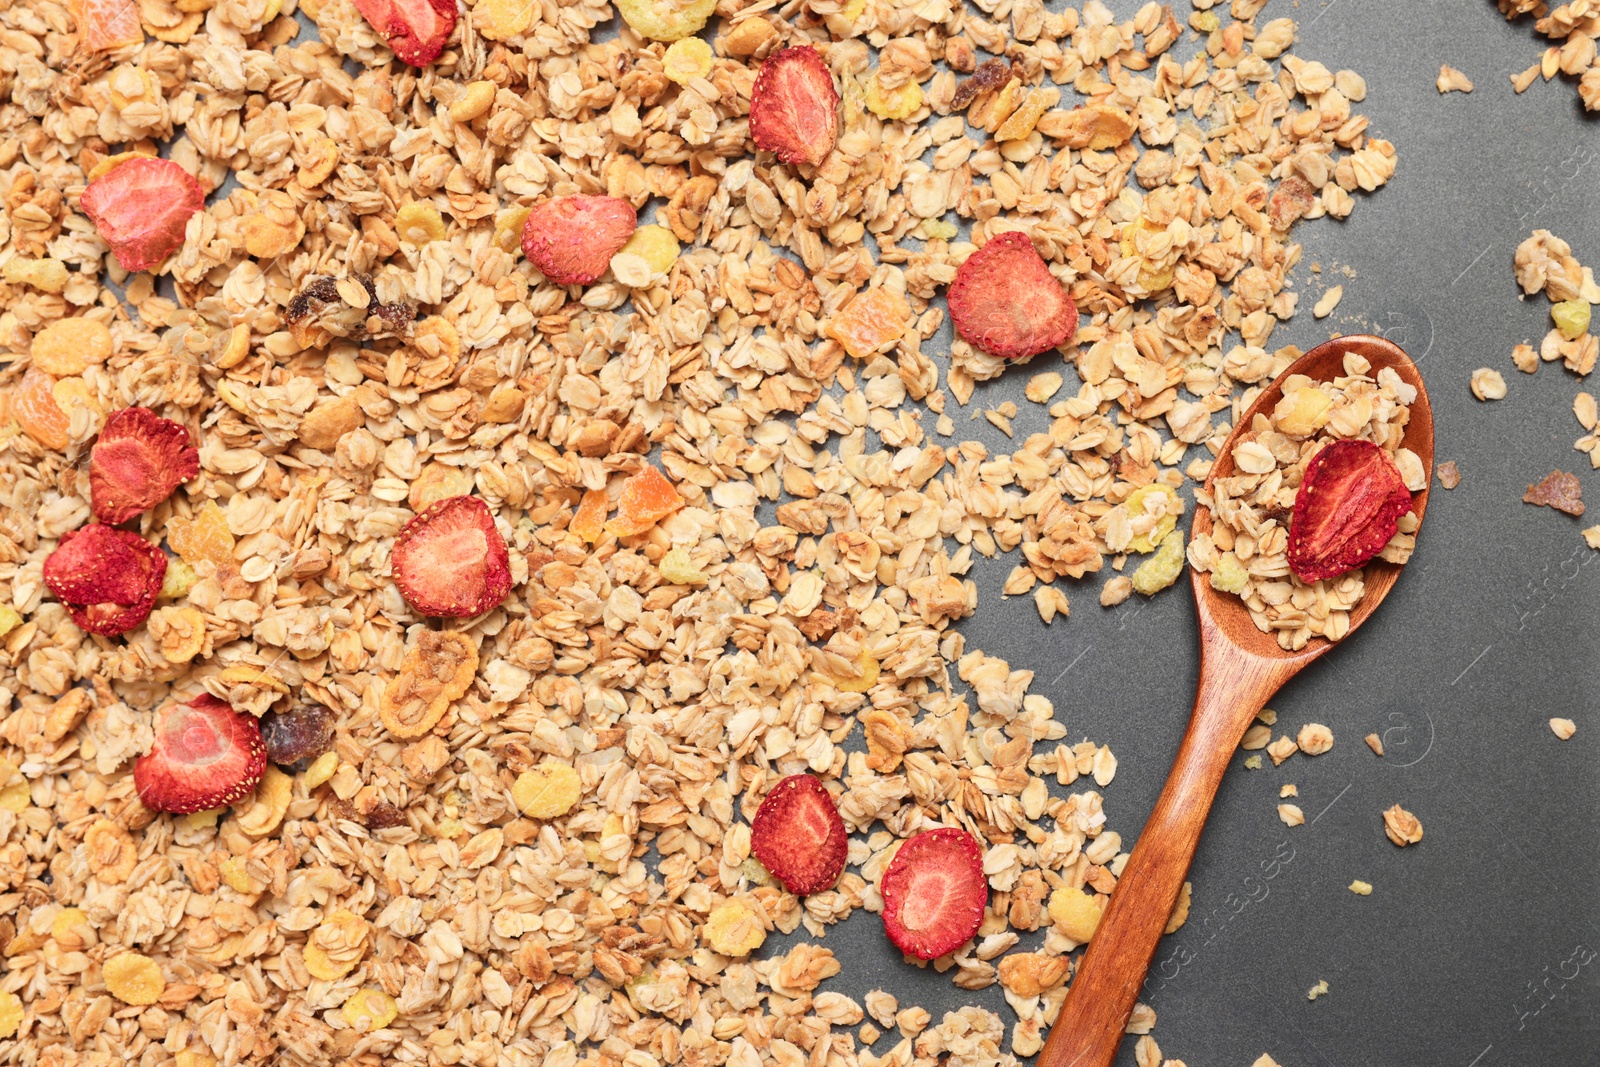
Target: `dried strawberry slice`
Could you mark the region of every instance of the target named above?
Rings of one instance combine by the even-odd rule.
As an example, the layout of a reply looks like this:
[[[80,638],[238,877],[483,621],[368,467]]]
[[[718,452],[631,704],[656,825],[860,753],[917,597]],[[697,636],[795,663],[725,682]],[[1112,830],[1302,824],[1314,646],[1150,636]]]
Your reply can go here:
[[[180,424],[160,417],[145,407],[128,407],[110,415],[91,451],[89,471],[92,509],[97,518],[110,525],[125,522],[166,499],[182,483],[199,474],[198,450],[193,446],[187,429]]]
[[[230,805],[248,796],[265,773],[267,754],[257,719],[203,692],[185,704],[171,703],[158,710],[154,726],[155,738],[150,752],[135,761],[134,784],[144,805],[156,811],[184,814]]]
[[[455,0],[353,0],[357,9],[372,27],[382,36],[398,58],[413,66],[422,67],[434,61],[442,52],[456,24],[457,9]]]
[[[887,937],[905,953],[927,961],[954,951],[978,932],[988,900],[988,884],[983,872],[983,853],[977,841],[968,832],[955,828],[941,828],[917,834],[900,846],[879,885],[883,901],[882,917]]]
[[[1360,566],[1379,553],[1397,530],[1399,519],[1411,509],[1411,495],[1394,463],[1378,445],[1366,440],[1342,440],[1323,447],[1309,462],[1294,501],[1286,553],[1292,573],[1305,583],[1332,578]]]
[[[809,774],[798,774],[784,778],[765,796],[751,824],[751,852],[789,891],[802,896],[832,887],[845,865],[848,843],[847,832],[833,799],[819,779]]]
[[[1013,230],[990,239],[985,246],[972,254],[958,269],[948,294],[949,311],[956,332],[965,340],[992,355],[1006,359],[1017,359],[1043,352],[1065,343],[1077,331],[1078,313],[1072,297],[1050,271],[1027,235]]]
[[[758,148],[772,151],[784,163],[818,165],[833,149],[837,139],[839,96],[830,71],[820,53],[808,46],[791,46],[768,55],[752,88],[749,121],[750,134]]]
[[[113,637],[137,626],[147,617],[157,598],[167,566],[166,554],[134,533],[99,524],[90,524],[62,536],[56,549],[44,560],[43,576],[48,589],[66,606],[74,622],[84,631]]]
[[[558,284],[589,284],[603,276],[609,268],[611,257],[625,245],[637,226],[637,213],[628,201],[608,196],[573,195],[546,200],[530,209],[523,228],[522,245],[525,256],[550,280]]]
[[[125,161],[87,185],[79,204],[126,271],[144,271],[156,266],[182,246],[189,217],[204,207],[204,192],[195,178],[172,160],[142,156]]]
[[[392,566],[395,582],[407,602],[425,616],[468,617],[489,611],[503,600],[513,585],[507,546],[495,525],[493,515],[482,499],[471,496],[456,496],[440,500],[412,519],[399,533],[392,552]]]

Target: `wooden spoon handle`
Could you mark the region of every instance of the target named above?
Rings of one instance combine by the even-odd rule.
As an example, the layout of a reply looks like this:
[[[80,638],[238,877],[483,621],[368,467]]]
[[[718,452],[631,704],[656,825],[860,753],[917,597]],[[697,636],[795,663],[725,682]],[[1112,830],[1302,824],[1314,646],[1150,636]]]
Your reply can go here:
[[[1162,793],[1132,853],[1070,986],[1070,991],[1038,1059],[1036,1067],[1111,1067],[1162,933],[1177,900],[1223,774],[1249,723],[1293,670],[1219,649],[1217,655],[1204,656],[1193,715]]]

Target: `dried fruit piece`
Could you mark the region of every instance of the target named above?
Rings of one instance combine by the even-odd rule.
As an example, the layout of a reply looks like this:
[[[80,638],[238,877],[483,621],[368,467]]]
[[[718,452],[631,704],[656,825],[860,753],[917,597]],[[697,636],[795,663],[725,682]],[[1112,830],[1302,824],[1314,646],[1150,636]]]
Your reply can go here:
[[[679,85],[686,85],[696,78],[703,78],[711,73],[714,57],[714,53],[709,43],[697,37],[685,37],[673,43],[666,51],[662,60],[663,72],[668,79]]]
[[[495,41],[505,41],[524,33],[532,23],[537,8],[526,0],[480,0],[473,8],[474,24],[484,38]]]
[[[665,42],[675,41],[699,32],[716,8],[716,0],[617,0],[616,5],[623,18],[634,31],[648,39]]]
[[[10,396],[10,413],[25,433],[44,448],[60,451],[66,448],[70,441],[70,420],[54,399],[55,378],[36,368],[30,368]]]
[[[576,804],[582,793],[582,783],[577,771],[568,764],[547,758],[518,776],[512,787],[512,797],[518,808],[527,817],[546,820],[565,815]]]
[[[50,590],[67,608],[75,624],[88,632],[112,637],[140,625],[153,607],[166,570],[166,555],[136,534],[100,524],[91,524],[63,535],[43,566],[43,577]]]
[[[456,0],[353,0],[357,9],[366,20],[383,38],[399,59],[414,66],[421,67],[433,62],[441,53],[455,26],[457,15]]]
[[[338,767],[339,761],[337,753],[329,751],[316,758],[306,770],[304,774],[305,785],[308,792],[315,789],[331,779]]]
[[[1027,235],[1013,230],[995,237],[961,264],[948,294],[949,310],[955,329],[962,338],[986,352],[1004,359],[1022,359],[1066,343],[1077,329],[1078,313],[1073,299],[1053,275]]]
[[[225,512],[212,500],[208,500],[201,507],[193,519],[172,518],[167,527],[167,541],[184,562],[191,565],[205,560],[219,565],[232,564],[235,539],[228,525]]]
[[[1379,553],[1396,531],[1400,518],[1411,509],[1411,495],[1394,463],[1380,447],[1367,440],[1340,440],[1323,447],[1306,465],[1303,481],[1297,490],[1289,530],[1287,557],[1292,573],[1305,583],[1331,578],[1360,566]]]
[[[981,95],[1002,88],[1016,76],[1009,61],[998,58],[991,58],[978,66],[956,89],[951,102],[951,111],[963,110]]]
[[[1229,551],[1220,554],[1212,568],[1209,581],[1212,588],[1225,592],[1237,594],[1242,593],[1249,583],[1249,573],[1233,552]]]
[[[1333,398],[1313,383],[1290,392],[1286,392],[1274,408],[1273,419],[1276,429],[1291,437],[1309,437],[1325,426],[1331,417]]]
[[[125,270],[142,271],[155,267],[182,246],[188,219],[204,207],[204,193],[197,180],[178,164],[168,159],[140,157],[121,163],[105,175],[89,183],[80,200],[81,207]]]
[[[760,947],[766,939],[767,932],[760,916],[750,905],[738,900],[732,900],[719,905],[709,913],[704,930],[706,940],[715,952],[729,956],[744,956]]]
[[[1524,502],[1540,506],[1549,506],[1574,517],[1584,515],[1586,508],[1581,498],[1582,486],[1578,479],[1571,473],[1557,470],[1552,472],[1536,484],[1530,485],[1523,498]]]
[[[57,376],[81,374],[90,365],[106,362],[114,351],[113,338],[107,326],[99,321],[81,315],[57,320],[34,335],[30,348],[30,355],[33,366],[49,374]]]
[[[365,955],[368,932],[366,921],[349,910],[341,908],[330,913],[309,935],[303,956],[307,970],[315,977],[327,981],[337,981],[352,971]]]
[[[326,343],[329,335],[358,339],[405,335],[411,328],[415,318],[415,306],[403,301],[387,304],[379,303],[376,285],[369,275],[358,273],[339,278],[324,275],[313,277],[291,300],[284,312],[284,319],[297,343],[304,347],[316,347]]]
[[[609,507],[608,495],[605,490],[591,490],[585,492],[567,529],[588,543],[594,543],[604,531]]]
[[[820,52],[808,46],[791,46],[768,55],[752,88],[749,121],[750,132],[756,147],[773,152],[783,163],[817,165],[832,151],[837,141],[839,96],[830,71]]]
[[[157,962],[137,952],[123,952],[105,961],[102,967],[102,980],[110,993],[127,1004],[146,1007],[157,1002],[165,990],[165,979]]]
[[[1185,567],[1185,537],[1182,530],[1174,530],[1161,541],[1159,549],[1136,569],[1132,577],[1133,590],[1143,595],[1151,596],[1175,583]]]
[[[644,532],[682,506],[684,501],[670,481],[655,467],[646,465],[642,470],[626,479],[618,502],[618,517],[605,525],[606,531],[618,537],[633,536]]]
[[[1089,894],[1070,886],[1061,886],[1052,892],[1048,907],[1050,918],[1066,937],[1079,944],[1087,943],[1092,939],[1104,910],[1107,898],[1099,895]]]
[[[409,739],[424,736],[439,722],[450,703],[464,695],[470,687],[479,663],[478,650],[469,635],[455,631],[422,630],[416,644],[404,657],[399,671],[386,688],[380,703],[380,716],[385,726],[396,738]]]
[[[268,760],[275,764],[288,765],[317,757],[327,751],[333,737],[336,720],[333,711],[320,704],[307,704],[282,712],[267,711],[260,720],[260,728]]]
[[[149,753],[136,759],[134,779],[141,801],[152,810],[184,814],[230,805],[252,793],[267,767],[266,750],[256,718],[238,711],[208,693],[201,693],[186,703],[171,702],[158,710],[154,725],[155,738]]]
[[[398,1006],[396,1001],[382,990],[362,989],[353,994],[341,1008],[341,1014],[346,1024],[359,1033],[367,1033],[388,1027],[398,1017]]]
[[[963,829],[941,828],[917,834],[901,845],[883,876],[880,887],[883,903],[882,919],[887,936],[904,953],[927,961],[953,952],[978,932],[988,899],[988,884],[983,871],[983,852],[977,840]]]
[[[64,262],[54,258],[37,259],[18,257],[9,260],[0,266],[0,278],[9,283],[19,285],[30,285],[44,292],[55,294],[63,293],[70,278]]]
[[[1555,325],[1565,339],[1574,340],[1582,336],[1588,331],[1591,319],[1591,305],[1582,298],[1557,302],[1551,305],[1551,315]]]
[[[110,415],[91,451],[89,472],[92,509],[97,518],[108,524],[121,524],[166,499],[181,484],[199,474],[199,457],[186,428],[176,422],[160,417],[148,408],[128,407]]]
[[[70,6],[77,24],[82,47],[89,52],[104,52],[144,43],[144,37],[137,5],[130,0],[75,0]]]
[[[658,565],[658,570],[665,581],[675,584],[686,585],[703,585],[709,581],[709,575],[695,567],[687,550],[680,548],[674,548],[665,554]]]
[[[606,274],[612,256],[624,247],[636,229],[637,213],[627,200],[609,196],[573,195],[543,201],[530,209],[523,227],[521,242],[524,254],[550,281],[563,285],[588,285]]]
[[[790,892],[803,896],[832,887],[843,869],[848,849],[848,835],[834,800],[821,781],[811,774],[796,774],[780,780],[764,798],[751,824],[751,852]]]
[[[397,537],[392,553],[392,569],[396,585],[408,603],[422,614],[443,617],[469,617],[489,611],[504,599],[512,585],[508,550],[487,505],[477,496],[455,496],[438,501],[408,522]]]
[[[911,320],[911,311],[904,297],[881,285],[858,294],[839,312],[830,318],[824,331],[843,345],[849,355],[857,359],[865,359],[876,353],[880,347],[904,335]]]

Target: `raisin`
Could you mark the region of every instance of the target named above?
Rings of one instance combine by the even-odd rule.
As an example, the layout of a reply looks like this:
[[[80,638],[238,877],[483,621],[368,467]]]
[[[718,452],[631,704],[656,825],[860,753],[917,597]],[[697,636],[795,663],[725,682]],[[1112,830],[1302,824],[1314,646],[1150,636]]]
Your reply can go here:
[[[261,719],[261,731],[269,759],[275,764],[288,765],[314,758],[328,750],[334,733],[335,717],[331,709],[319,704],[308,704],[283,712],[268,712]]]

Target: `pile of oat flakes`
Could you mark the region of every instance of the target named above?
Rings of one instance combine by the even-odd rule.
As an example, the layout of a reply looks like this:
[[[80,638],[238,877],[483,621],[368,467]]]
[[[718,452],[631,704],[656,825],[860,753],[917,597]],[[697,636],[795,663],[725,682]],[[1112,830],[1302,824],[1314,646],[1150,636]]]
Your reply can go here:
[[[0,417],[0,643],[0,875],[0,1025],[9,1062],[578,1064],[1001,1064],[1034,1053],[1063,995],[1073,938],[1044,909],[1054,887],[1110,892],[1126,855],[1101,806],[1117,763],[1108,748],[1068,737],[1028,672],[966,645],[954,623],[976,609],[973,554],[1020,553],[1006,592],[1032,592],[1045,621],[1066,614],[1065,581],[1121,567],[1168,515],[1123,506],[1136,489],[1203,479],[1239,405],[1299,353],[1269,347],[1273,328],[1296,311],[1294,222],[1347,212],[1394,173],[1394,148],[1367,133],[1361,77],[1294,56],[1292,19],[1257,22],[1258,0],[1179,13],[1153,2],[1122,23],[1097,1],[1050,13],[1036,0],[721,4],[706,33],[717,54],[710,74],[680,85],[606,3],[477,3],[427,69],[396,63],[347,0],[301,4],[322,38],[300,39],[295,0],[141,0],[143,44],[90,52],[68,5],[38,0],[0,9],[0,240]],[[114,640],[83,635],[44,591],[41,561],[90,512],[82,457],[107,413],[134,404],[187,424],[200,445],[201,474],[135,527],[169,547],[178,580],[145,626]],[[986,842],[991,911],[975,944],[940,964],[964,990],[1002,983],[1014,1020],[972,1006],[938,1020],[881,992],[860,1003],[830,991],[829,926],[879,903],[874,883],[897,839],[937,824],[964,826]],[[388,573],[392,539],[420,503],[468,490],[487,501],[512,545],[513,592],[497,611],[457,625],[478,647],[476,680],[428,737],[401,745],[381,725],[379,699],[423,629]],[[959,341],[923,352],[945,319],[941,293],[972,243],[1023,228],[1069,287],[1083,316],[1066,380],[1040,356],[1027,392],[1054,420],[1007,456],[953,438],[952,408],[1005,366]],[[339,716],[331,778],[270,772],[255,800],[220,814],[159,818],[139,804],[129,773],[159,703],[203,688],[254,714],[316,701]],[[75,200],[106,157],[165,143],[214,196],[167,267],[177,299],[117,267]],[[547,196],[601,191],[649,206],[682,246],[667,268],[578,288],[548,284],[516,253],[519,211]],[[772,885],[749,855],[748,819],[772,782],[805,767],[838,784],[853,864],[833,890],[799,900]],[[784,43],[821,45],[845,98],[838,148],[811,173],[753,152],[745,114],[760,59]],[[587,542],[567,529],[584,490],[610,489],[648,461],[664,471],[688,504],[644,534]],[[732,961],[702,943],[706,915],[735,896],[796,943]],[[510,783],[545,758],[577,769],[583,798],[557,820],[521,818]],[[877,351],[848,355],[829,325],[868,287],[886,290],[903,327]],[[35,368],[34,335],[69,314],[109,326],[113,350]],[[320,332],[290,327],[288,307],[320,275],[340,280]],[[988,53],[1008,59],[1012,75],[951,112],[961,81]],[[916,84],[923,99],[905,118],[883,119],[871,106]],[[342,979],[314,978],[307,953],[351,963]],[[1101,602],[1131,595],[1119,574]],[[692,569],[658,566],[678,548]]]

